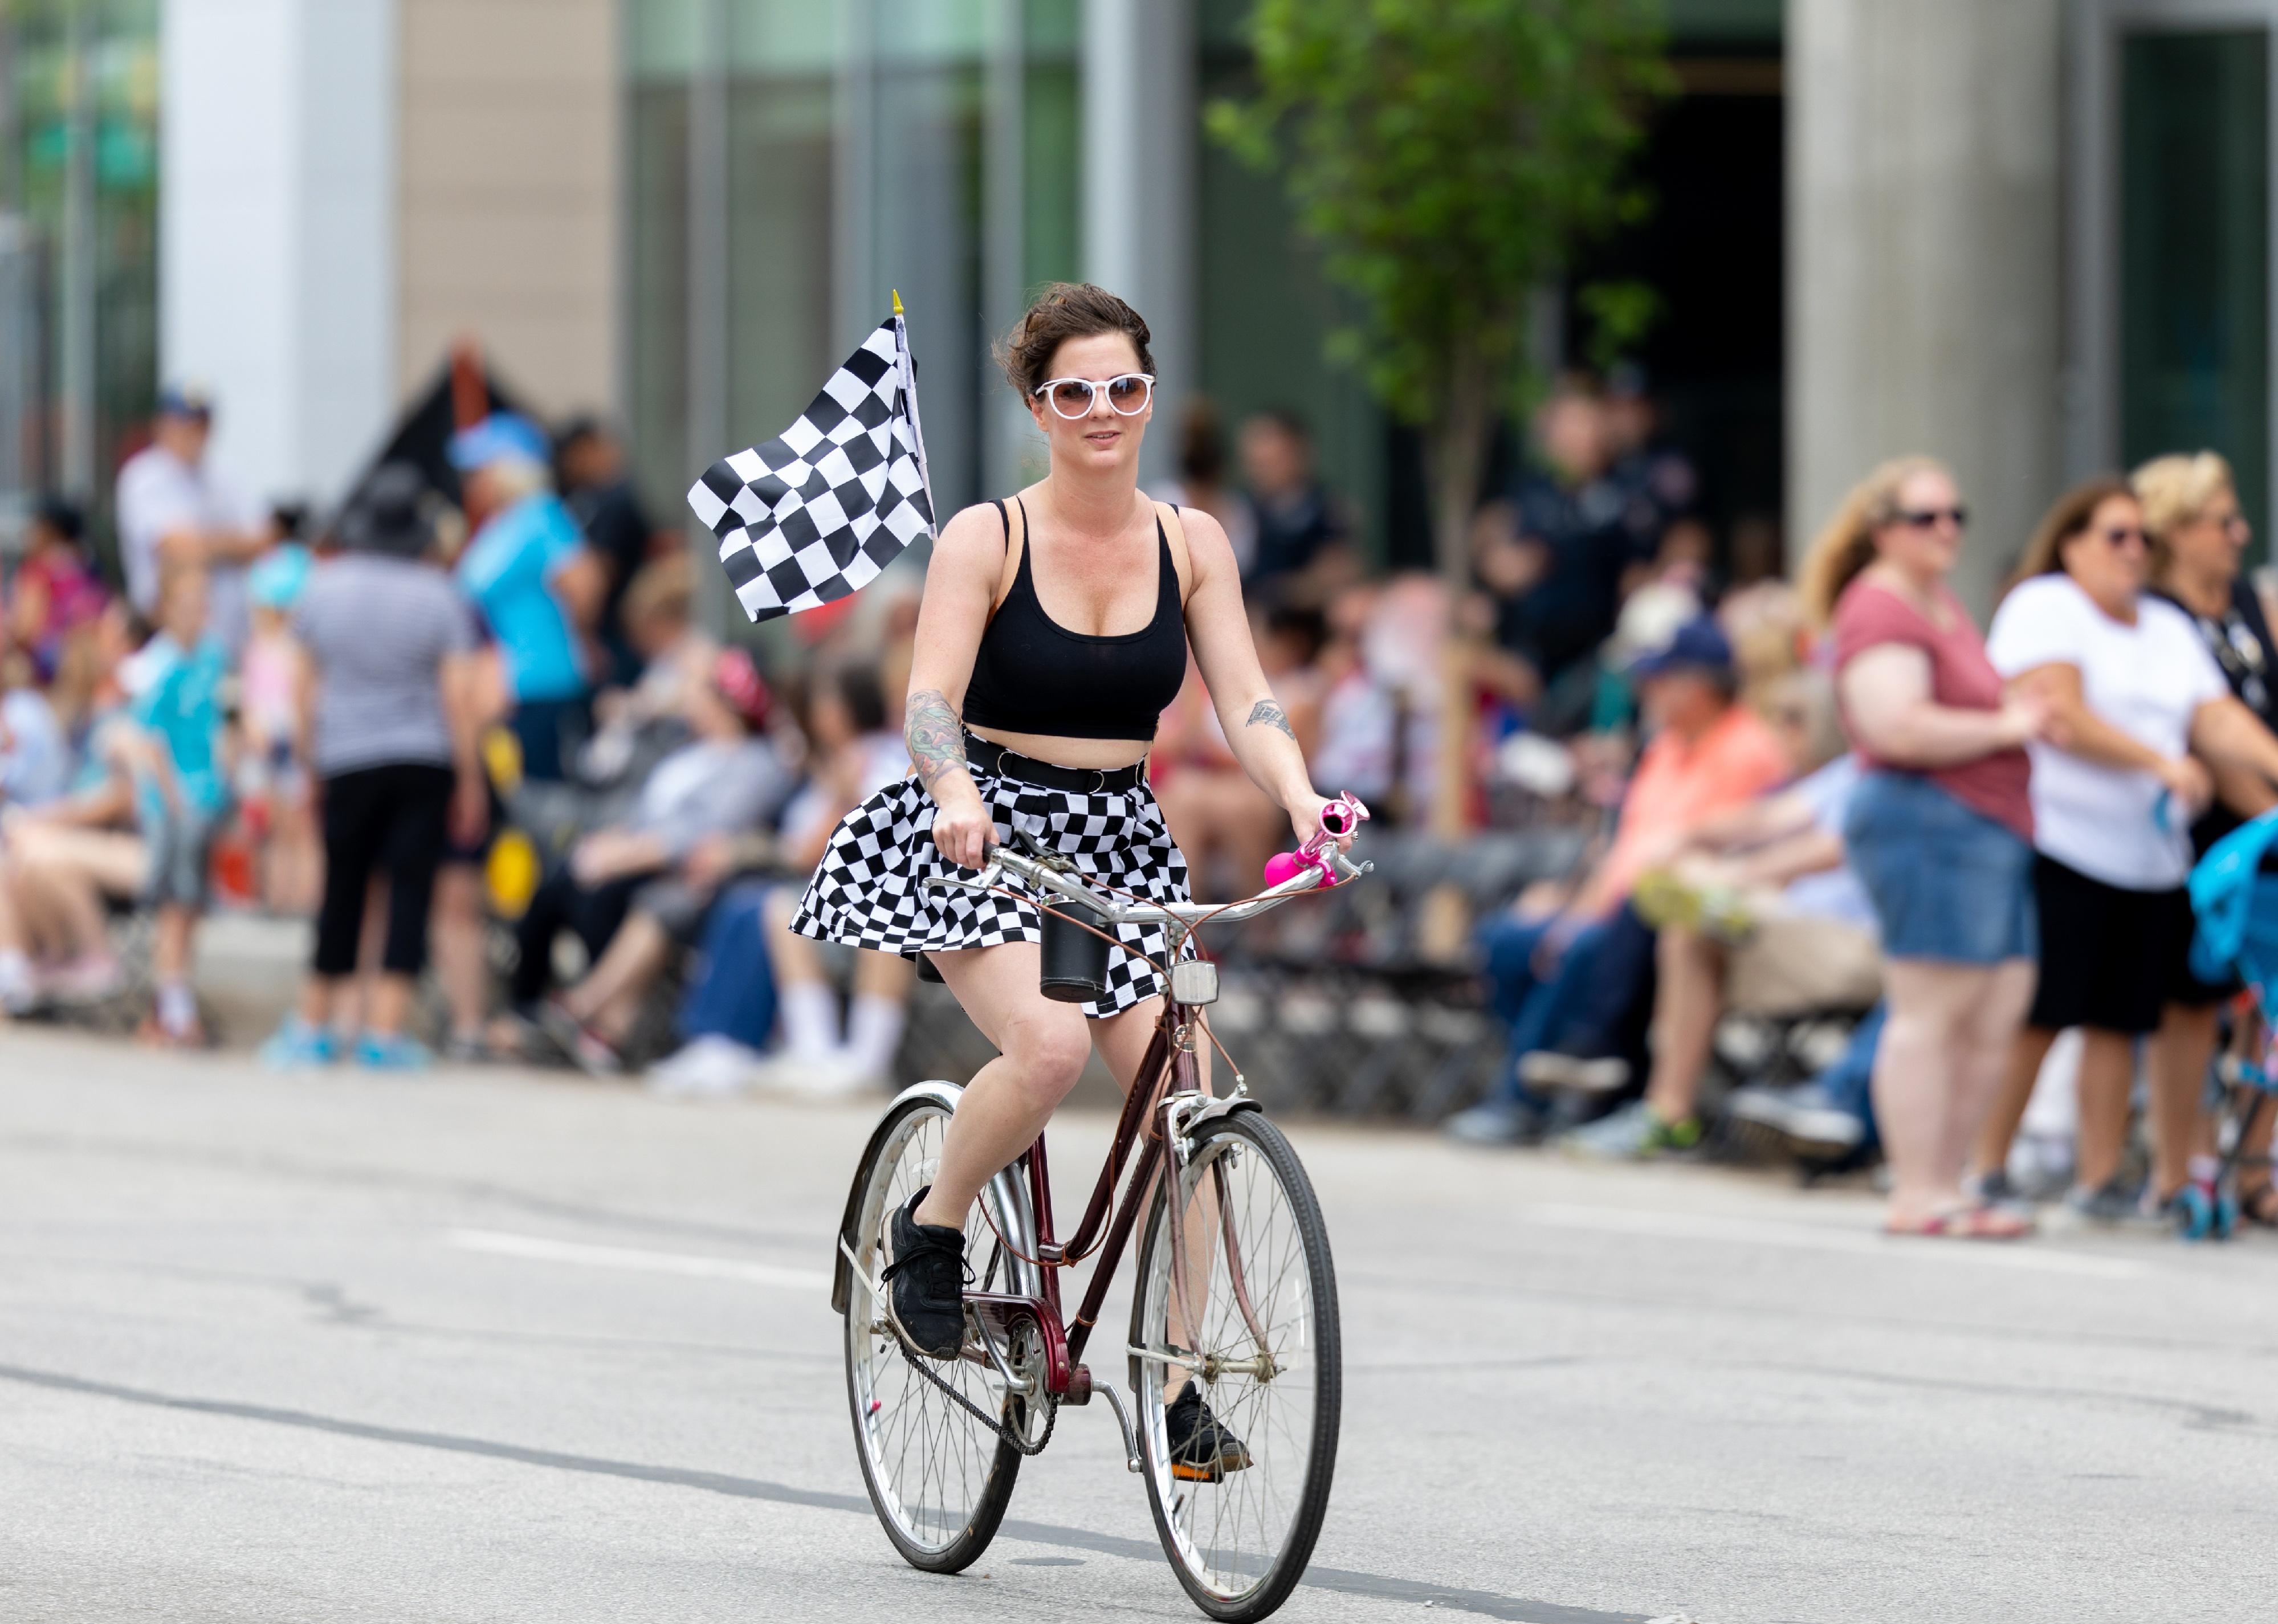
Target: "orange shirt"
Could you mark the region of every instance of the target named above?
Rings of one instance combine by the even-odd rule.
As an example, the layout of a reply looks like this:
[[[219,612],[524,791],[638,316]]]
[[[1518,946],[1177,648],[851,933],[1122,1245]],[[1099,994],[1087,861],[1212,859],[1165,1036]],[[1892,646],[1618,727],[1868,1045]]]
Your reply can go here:
[[[1754,798],[1790,777],[1791,766],[1771,730],[1748,706],[1736,703],[1717,723],[1692,743],[1664,730],[1647,746],[1626,795],[1614,842],[1604,861],[1602,895],[1625,898],[1634,885],[1650,847],[1670,834],[1688,832],[1709,816]]]

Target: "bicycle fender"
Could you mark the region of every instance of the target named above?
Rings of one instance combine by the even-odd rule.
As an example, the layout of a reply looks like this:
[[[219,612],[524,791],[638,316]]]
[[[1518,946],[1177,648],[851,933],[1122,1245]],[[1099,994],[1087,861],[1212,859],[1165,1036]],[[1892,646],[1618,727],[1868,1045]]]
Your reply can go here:
[[[847,1249],[853,1247],[864,1171],[868,1168],[897,1110],[907,1102],[922,1099],[936,1102],[953,1114],[961,1094],[961,1086],[935,1079],[912,1085],[895,1096],[874,1129],[855,1167],[837,1239]],[[834,1312],[845,1315],[851,1293],[850,1267],[845,1251],[835,1247],[831,1302]]]
[[[1262,1112],[1264,1108],[1260,1102],[1245,1094],[1227,1098],[1215,1098],[1187,1117],[1183,1136],[1191,1143],[1207,1124],[1243,1112]]]

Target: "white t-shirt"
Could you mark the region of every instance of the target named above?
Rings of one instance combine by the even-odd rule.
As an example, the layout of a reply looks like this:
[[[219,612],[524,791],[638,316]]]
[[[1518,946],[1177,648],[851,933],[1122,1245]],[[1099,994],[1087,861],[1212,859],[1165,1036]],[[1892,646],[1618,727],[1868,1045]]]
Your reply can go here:
[[[159,583],[159,545],[166,535],[187,529],[203,532],[246,530],[250,522],[233,493],[202,466],[187,464],[161,446],[153,445],[136,454],[121,467],[117,481],[116,515],[121,564],[131,604],[146,619],[156,617]],[[248,630],[243,566],[226,566],[210,571],[209,627],[234,651],[242,647]]]
[[[1988,637],[1988,653],[1997,671],[2008,679],[2048,664],[2067,664],[2079,668],[2085,704],[2097,716],[2166,757],[2183,755],[2198,707],[2230,691],[2188,617],[2164,600],[2140,597],[2133,626],[2113,620],[2069,577],[2060,573],[2035,577],[2016,587],[2000,605]],[[2045,743],[2030,745],[2036,845],[2044,854],[2091,878],[2127,889],[2163,890],[2183,885],[2190,870],[2190,816],[2162,798],[2165,788],[2152,774],[2098,765]]]

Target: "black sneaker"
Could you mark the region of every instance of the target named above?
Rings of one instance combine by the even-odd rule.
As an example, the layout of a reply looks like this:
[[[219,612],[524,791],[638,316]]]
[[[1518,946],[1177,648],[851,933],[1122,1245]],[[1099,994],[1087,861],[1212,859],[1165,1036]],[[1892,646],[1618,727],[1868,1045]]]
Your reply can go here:
[[[1177,1480],[1217,1483],[1227,1473],[1245,1469],[1252,1464],[1244,1443],[1212,1414],[1202,1399],[1197,1385],[1191,1381],[1166,1411],[1166,1430],[1173,1478]]]
[[[904,1207],[896,1209],[889,1227],[893,1259],[882,1272],[882,1280],[891,1283],[893,1315],[913,1346],[934,1358],[953,1358],[960,1353],[966,1338],[962,1297],[965,1280],[964,1236],[961,1229],[917,1223],[912,1215],[930,1188],[919,1190]]]

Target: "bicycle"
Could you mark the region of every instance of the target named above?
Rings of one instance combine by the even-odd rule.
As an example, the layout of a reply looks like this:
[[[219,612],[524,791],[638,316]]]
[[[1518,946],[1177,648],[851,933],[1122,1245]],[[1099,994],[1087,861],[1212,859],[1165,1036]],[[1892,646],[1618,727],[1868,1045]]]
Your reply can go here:
[[[892,1101],[863,1152],[841,1224],[832,1304],[845,1317],[848,1398],[865,1484],[889,1539],[913,1567],[943,1574],[961,1571],[983,1553],[1003,1521],[1021,1460],[1049,1443],[1059,1410],[1104,1394],[1120,1425],[1128,1470],[1144,1477],[1159,1538],[1184,1589],[1207,1615],[1246,1624],[1278,1609],[1304,1572],[1326,1513],[1339,1433],[1342,1372],[1336,1285],[1319,1205],[1295,1152],[1235,1073],[1231,1093],[1215,1098],[1200,1088],[1196,1041],[1212,1036],[1201,1014],[1218,996],[1217,965],[1181,952],[1201,924],[1250,919],[1300,894],[1370,873],[1328,845],[1307,853],[1300,871],[1239,903],[1165,905],[1102,896],[1034,845],[1027,857],[997,847],[977,879],[934,883],[1008,894],[1006,874],[1025,882],[1048,920],[1160,923],[1169,926],[1167,996],[1082,1220],[1066,1243],[1056,1239],[1044,1137],[990,1182],[967,1222],[966,1344],[955,1360],[930,1361],[903,1340],[880,1277],[888,1219],[930,1176],[961,1089],[943,1080],[914,1084]],[[1143,1212],[1127,1357],[1133,1409],[1082,1362],[1112,1278]],[[1238,1467],[1171,1460],[1165,1417],[1179,1387],[1201,1383],[1212,1413],[1247,1445]],[[1074,1320],[1063,1319],[1059,1271],[1095,1257],[1097,1265]],[[1345,827],[1367,814],[1347,797]]]

